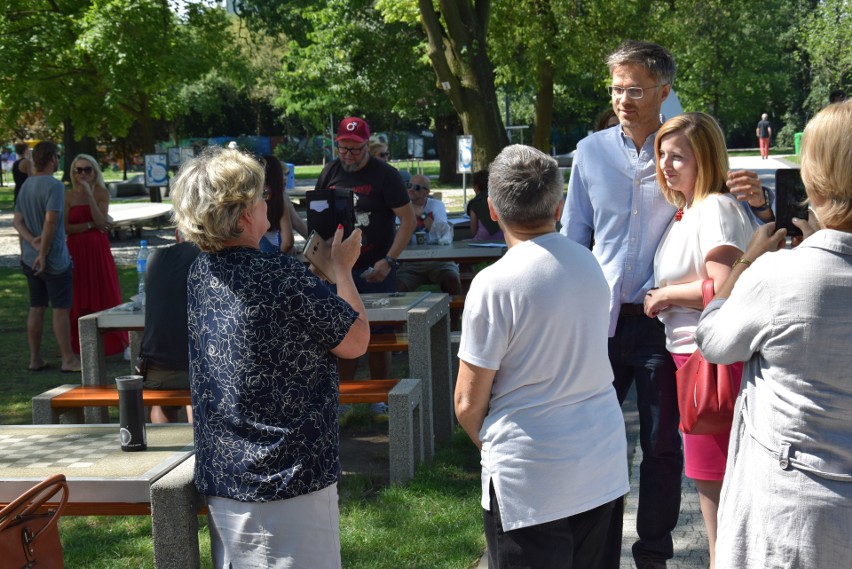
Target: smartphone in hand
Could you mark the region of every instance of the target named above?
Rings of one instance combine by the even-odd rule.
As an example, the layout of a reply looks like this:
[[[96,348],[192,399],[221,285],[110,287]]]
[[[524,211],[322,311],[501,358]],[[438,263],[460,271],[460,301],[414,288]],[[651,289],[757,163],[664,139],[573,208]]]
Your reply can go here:
[[[312,231],[303,250],[303,256],[313,265],[315,273],[321,278],[332,284],[336,283],[334,270],[331,259],[331,247],[316,231]]]
[[[807,220],[809,213],[807,203],[807,197],[799,169],[778,169],[776,173],[775,191],[776,195],[776,229],[785,228],[789,236],[802,236],[801,230],[792,223],[792,217]]]

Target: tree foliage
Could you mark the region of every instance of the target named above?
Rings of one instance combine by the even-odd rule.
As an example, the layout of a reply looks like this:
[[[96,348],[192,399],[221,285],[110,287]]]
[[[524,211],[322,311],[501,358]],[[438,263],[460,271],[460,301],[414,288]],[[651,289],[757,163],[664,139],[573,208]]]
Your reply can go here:
[[[807,15],[801,27],[802,49],[810,62],[812,77],[811,91],[806,104],[811,113],[815,113],[827,103],[830,91],[834,89],[844,89],[848,93],[852,86],[852,0],[820,0],[814,11]]]
[[[678,74],[675,87],[685,109],[706,111],[717,119],[726,131],[752,131],[762,112],[768,112],[775,121],[781,116],[786,95],[791,87],[792,49],[787,43],[787,32],[796,15],[794,3],[788,0],[679,0],[655,3],[656,38],[673,53],[678,64]]]
[[[196,80],[226,57],[230,47],[224,10],[196,3],[188,4],[180,20],[171,10],[166,0],[7,0],[0,26],[0,57],[4,62],[3,79],[0,83],[0,97],[6,109],[5,119],[13,118],[34,107],[43,109],[50,124],[71,123],[76,137],[97,136],[105,130],[119,137],[126,136],[135,121],[141,128],[143,150],[153,150],[153,120],[159,118],[167,119],[186,109],[177,104],[180,86]]]

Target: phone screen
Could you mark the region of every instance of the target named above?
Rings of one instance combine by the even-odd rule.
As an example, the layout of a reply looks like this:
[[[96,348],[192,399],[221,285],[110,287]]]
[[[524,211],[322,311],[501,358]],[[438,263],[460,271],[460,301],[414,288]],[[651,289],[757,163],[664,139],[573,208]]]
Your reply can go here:
[[[347,238],[354,229],[354,217],[352,193],[347,191],[343,196],[339,192],[335,192],[334,203],[335,213],[334,217],[337,222],[343,226],[343,239]]]
[[[799,169],[781,169],[776,171],[776,229],[784,227],[789,235],[802,236],[801,230],[791,223],[793,217],[806,220],[808,219],[807,197]]]

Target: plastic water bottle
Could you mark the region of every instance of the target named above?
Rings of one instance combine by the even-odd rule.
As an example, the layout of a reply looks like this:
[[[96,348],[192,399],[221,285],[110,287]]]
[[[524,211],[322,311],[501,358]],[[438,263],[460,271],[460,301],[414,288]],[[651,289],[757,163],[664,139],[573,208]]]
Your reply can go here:
[[[140,240],[140,248],[137,255],[137,266],[138,288],[138,293],[142,299],[144,298],[145,288],[145,277],[147,265],[147,260],[150,252],[148,248],[146,240]]]

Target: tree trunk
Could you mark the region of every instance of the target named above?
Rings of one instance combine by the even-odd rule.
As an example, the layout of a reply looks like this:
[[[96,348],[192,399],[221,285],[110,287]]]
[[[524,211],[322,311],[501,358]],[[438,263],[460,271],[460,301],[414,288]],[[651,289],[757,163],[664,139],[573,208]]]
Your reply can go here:
[[[509,141],[501,119],[494,83],[494,71],[486,50],[486,36],[490,7],[488,0],[439,0],[441,15],[446,26],[442,24],[432,0],[418,0],[423,25],[428,37],[428,54],[436,74],[438,87],[446,93],[458,114],[465,134],[473,135],[473,164],[475,170],[486,168]]]
[[[154,122],[152,118],[147,93],[140,95],[140,115],[138,120],[140,132],[140,141],[141,149],[143,154],[150,154],[155,152]]]
[[[457,160],[457,136],[462,134],[461,125],[457,115],[445,115],[435,117],[435,125],[436,143],[440,166],[439,178],[438,181],[443,184],[456,184],[461,183],[461,176],[456,172]]]
[[[552,61],[546,57],[539,60],[538,77],[538,87],[535,104],[535,121],[532,145],[546,154],[550,154],[551,148],[551,129],[553,113],[554,95],[554,67]]]
[[[95,140],[90,137],[84,137],[80,140],[76,140],[74,135],[75,131],[72,120],[69,117],[63,120],[63,171],[62,181],[67,183],[71,182],[70,170],[72,162],[77,155],[83,153],[88,154],[97,160],[97,145]]]

